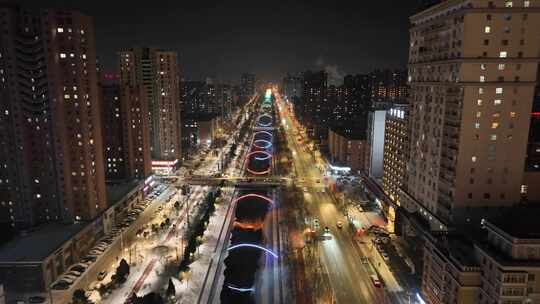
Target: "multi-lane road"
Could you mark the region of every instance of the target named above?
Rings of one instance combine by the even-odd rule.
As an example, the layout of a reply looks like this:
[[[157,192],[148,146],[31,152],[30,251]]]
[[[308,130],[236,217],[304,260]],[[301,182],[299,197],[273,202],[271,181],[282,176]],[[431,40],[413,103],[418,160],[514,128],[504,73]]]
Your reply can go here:
[[[317,162],[308,150],[306,145],[298,141],[297,132],[290,113],[282,105],[281,120],[285,127],[287,141],[293,155],[293,162],[297,176],[296,183],[303,189],[304,201],[304,206],[307,212],[311,217],[305,220],[312,222],[318,219],[321,230],[328,226],[332,238],[322,241],[317,241],[308,249],[317,254],[321,265],[306,265],[306,267],[322,267],[321,272],[327,276],[327,281],[330,285],[331,294],[324,298],[331,298],[338,303],[391,303],[384,288],[378,288],[374,286],[367,267],[362,262],[362,253],[353,237],[353,233],[346,227],[347,220],[344,214],[336,208],[335,201],[328,192],[324,191],[324,179],[318,167],[313,165]],[[339,220],[344,224],[343,228],[336,227]],[[278,97],[278,102],[282,101]]]

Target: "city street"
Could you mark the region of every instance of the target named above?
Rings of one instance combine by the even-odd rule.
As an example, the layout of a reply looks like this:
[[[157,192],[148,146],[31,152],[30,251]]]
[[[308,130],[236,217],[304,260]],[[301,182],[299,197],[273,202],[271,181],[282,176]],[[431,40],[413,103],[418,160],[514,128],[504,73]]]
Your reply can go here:
[[[385,289],[375,287],[367,270],[361,261],[362,254],[357,247],[354,234],[347,227],[337,228],[337,222],[348,223],[343,210],[337,210],[335,201],[325,189],[324,182],[324,177],[321,173],[320,169],[313,165],[316,161],[303,144],[298,141],[295,133],[297,131],[290,115],[282,115],[287,112],[283,110],[281,119],[285,126],[287,139],[289,147],[292,151],[297,178],[296,182],[298,187],[304,190],[305,208],[312,217],[306,220],[310,223],[318,219],[320,228],[329,227],[331,238],[323,241],[317,241],[313,244],[306,247],[312,254],[318,254],[323,272],[327,274],[333,293],[332,297],[339,303],[408,303],[405,301],[390,301]],[[307,265],[306,267],[318,267],[315,265]],[[398,289],[394,285],[392,289]],[[393,281],[392,285],[398,284]],[[314,233],[319,234],[320,230]]]

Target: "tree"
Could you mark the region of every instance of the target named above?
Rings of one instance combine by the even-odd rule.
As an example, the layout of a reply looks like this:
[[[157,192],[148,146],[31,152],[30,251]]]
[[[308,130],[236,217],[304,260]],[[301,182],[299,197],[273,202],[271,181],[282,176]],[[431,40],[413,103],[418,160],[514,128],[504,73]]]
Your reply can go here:
[[[164,304],[164,302],[162,298],[159,294],[152,292],[150,293],[145,295],[142,299],[142,303],[145,304]]]
[[[76,289],[73,294],[72,299],[73,304],[85,304],[89,303],[89,301],[86,295],[84,290],[80,289]]]
[[[176,292],[174,284],[171,278],[169,280],[167,289],[166,294],[167,297],[170,298],[174,297],[176,294]]]
[[[125,282],[127,276],[129,275],[130,271],[130,267],[128,263],[127,263],[125,259],[122,259],[119,264],[119,265],[116,270],[116,281],[121,284],[121,283]]]

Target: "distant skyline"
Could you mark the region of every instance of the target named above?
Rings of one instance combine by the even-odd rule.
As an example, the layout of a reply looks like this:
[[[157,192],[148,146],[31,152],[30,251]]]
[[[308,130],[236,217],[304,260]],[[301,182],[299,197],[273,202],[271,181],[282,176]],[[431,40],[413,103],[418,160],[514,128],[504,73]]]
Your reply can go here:
[[[265,7],[255,1],[189,1],[162,2],[45,0],[37,2],[33,0],[16,0],[22,6],[32,8],[61,8],[78,10],[94,18],[96,31],[97,51],[102,67],[109,72],[116,71],[116,54],[119,49],[134,46],[153,46],[178,51],[182,78],[189,80],[203,80],[209,77],[219,82],[238,83],[242,72],[249,72],[266,81],[277,81],[287,72],[299,72],[310,69],[314,70],[325,69],[329,72],[329,79],[332,84],[346,74],[364,73],[377,68],[405,68],[408,55],[408,17],[417,11],[419,1],[333,1],[307,0],[287,2],[277,0],[272,7]]]

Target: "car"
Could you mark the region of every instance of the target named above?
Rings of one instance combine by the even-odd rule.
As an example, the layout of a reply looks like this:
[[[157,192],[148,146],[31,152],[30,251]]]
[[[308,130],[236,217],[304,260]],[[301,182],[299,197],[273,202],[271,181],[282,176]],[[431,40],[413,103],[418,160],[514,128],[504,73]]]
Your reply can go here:
[[[324,231],[325,234],[330,234],[330,230],[328,226],[325,226]]]
[[[380,281],[376,275],[370,275],[371,280],[374,286],[378,288],[380,288],[382,285]]]
[[[69,288],[71,285],[72,284],[64,280],[59,280],[51,286],[52,289],[59,290],[64,290],[69,289]]]
[[[41,296],[33,296],[28,298],[28,303],[35,304],[40,303],[44,303],[46,302],[46,298]]]
[[[336,224],[339,229],[341,229],[343,226],[343,222],[339,221],[338,220]]]
[[[313,221],[315,227],[319,227],[320,223],[318,219],[316,217]]]
[[[90,256],[86,256],[83,258],[81,260],[86,263],[90,262],[94,262],[98,259],[97,258],[96,256],[88,255]]]
[[[76,264],[69,269],[71,271],[76,271],[80,273],[82,273],[86,270],[87,266],[83,264],[79,264],[81,263],[77,264]]]
[[[100,281],[101,281],[107,276],[108,272],[105,270],[101,271],[100,271],[97,276],[97,280]]]
[[[73,277],[68,275],[64,275],[62,276],[61,276],[60,280],[65,282],[71,285],[77,278],[78,277]]]

